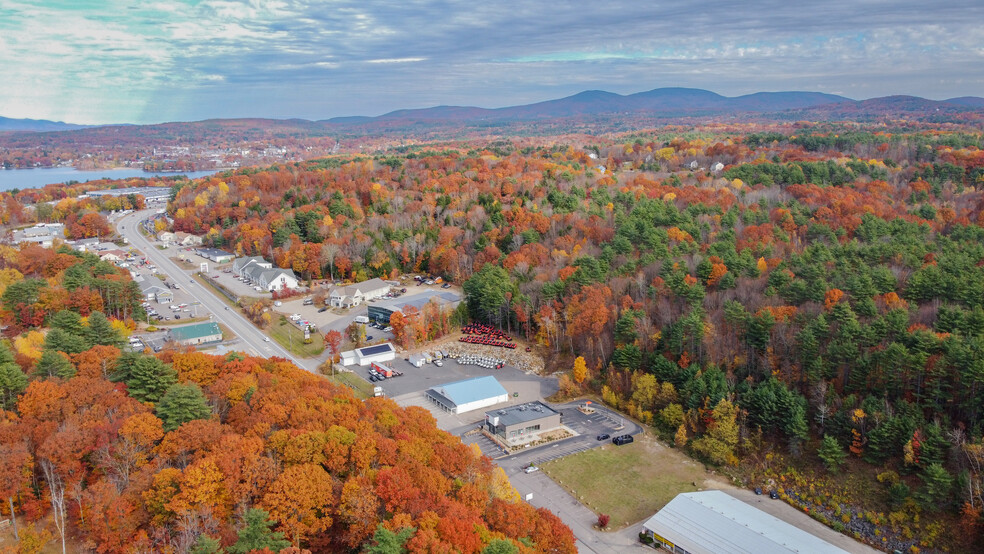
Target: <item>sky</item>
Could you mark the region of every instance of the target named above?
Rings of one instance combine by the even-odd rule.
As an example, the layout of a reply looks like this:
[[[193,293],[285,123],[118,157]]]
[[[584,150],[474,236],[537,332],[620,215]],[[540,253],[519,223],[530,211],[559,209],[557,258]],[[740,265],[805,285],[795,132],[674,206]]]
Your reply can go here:
[[[299,118],[315,120],[354,115],[378,115],[398,109],[451,105],[498,107],[536,102],[596,89],[626,94],[663,87],[701,87],[729,97],[760,91],[805,90],[840,94],[856,100],[903,93],[935,99],[984,94],[984,1],[828,0],[822,2],[689,0],[522,1],[146,0],[0,0],[0,116],[55,120],[81,124],[148,123],[239,117]]]

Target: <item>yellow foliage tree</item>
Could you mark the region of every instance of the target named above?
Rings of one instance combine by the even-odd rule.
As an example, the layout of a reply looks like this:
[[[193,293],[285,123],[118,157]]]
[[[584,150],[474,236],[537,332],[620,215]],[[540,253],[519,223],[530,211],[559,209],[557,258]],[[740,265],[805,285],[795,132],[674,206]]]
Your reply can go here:
[[[511,484],[504,470],[500,467],[496,467],[493,471],[492,476],[492,480],[490,486],[490,490],[494,497],[505,501],[514,503],[520,501],[520,495]]]
[[[35,361],[39,360],[42,354],[41,347],[44,341],[44,335],[38,331],[30,331],[18,337],[14,341],[14,347],[17,352]]]
[[[573,377],[576,383],[580,386],[583,383],[587,376],[587,369],[585,360],[582,356],[578,356],[575,360],[573,370]]]
[[[759,272],[764,274],[767,270],[768,269],[768,265],[764,258],[765,257],[760,257],[757,262],[757,268]]]

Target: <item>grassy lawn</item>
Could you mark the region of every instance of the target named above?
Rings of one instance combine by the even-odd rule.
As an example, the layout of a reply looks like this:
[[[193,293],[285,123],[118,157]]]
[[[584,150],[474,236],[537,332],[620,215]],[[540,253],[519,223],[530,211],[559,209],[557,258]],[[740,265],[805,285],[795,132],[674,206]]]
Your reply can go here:
[[[325,376],[330,380],[348,387],[352,389],[357,398],[367,398],[373,396],[373,385],[369,382],[355,374],[348,372]]]
[[[707,488],[703,482],[710,476],[699,462],[693,461],[680,452],[661,445],[651,437],[637,435],[634,443],[623,446],[607,445],[546,463],[542,467],[544,472],[596,513],[610,515],[612,530],[619,529],[650,517],[679,493],[695,491],[699,488]]]
[[[294,325],[287,323],[274,322],[270,327],[270,336],[282,346],[293,354],[302,357],[315,357],[321,354],[324,350],[323,337],[317,333],[312,333],[311,337],[313,340],[311,344],[304,344],[304,333]]]

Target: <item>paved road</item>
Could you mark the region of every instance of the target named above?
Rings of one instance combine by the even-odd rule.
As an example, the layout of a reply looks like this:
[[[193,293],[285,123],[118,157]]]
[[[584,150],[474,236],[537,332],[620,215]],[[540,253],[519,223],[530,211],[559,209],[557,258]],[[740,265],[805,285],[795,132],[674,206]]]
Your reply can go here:
[[[175,283],[179,283],[185,293],[192,297],[213,314],[213,320],[223,324],[242,341],[241,349],[250,354],[264,357],[277,356],[294,362],[297,366],[312,372],[317,372],[318,360],[306,360],[295,357],[277,343],[264,341],[265,335],[236,310],[226,310],[227,305],[192,277],[194,272],[182,269],[169,258],[167,253],[160,250],[138,231],[138,225],[156,211],[154,210],[143,210],[126,215],[117,221],[118,232],[126,238],[132,246],[144,252],[148,259],[156,265],[159,271],[166,275]]]

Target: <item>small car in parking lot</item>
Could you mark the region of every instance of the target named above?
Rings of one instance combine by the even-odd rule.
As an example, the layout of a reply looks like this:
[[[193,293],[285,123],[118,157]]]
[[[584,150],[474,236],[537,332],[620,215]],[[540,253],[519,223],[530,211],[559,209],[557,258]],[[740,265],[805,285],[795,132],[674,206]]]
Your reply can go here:
[[[610,438],[610,434],[606,433],[602,434],[600,434],[597,436],[597,440],[600,441],[606,440]]]
[[[317,311],[320,313],[324,312],[328,310],[328,307],[326,306],[321,308]]]
[[[529,473],[533,473],[540,470],[539,466],[531,465],[524,469],[525,472],[529,474]]]

